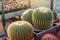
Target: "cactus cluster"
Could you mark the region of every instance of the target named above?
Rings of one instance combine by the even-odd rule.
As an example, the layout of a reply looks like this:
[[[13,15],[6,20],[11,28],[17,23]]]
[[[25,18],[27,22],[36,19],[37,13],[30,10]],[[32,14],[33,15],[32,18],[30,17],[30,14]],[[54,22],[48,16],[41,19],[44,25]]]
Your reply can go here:
[[[53,12],[49,9],[44,7],[40,7],[38,8],[37,8],[33,10],[34,9],[29,9],[24,12],[21,17],[21,19],[24,21],[17,21],[10,24],[7,30],[7,35],[8,33],[9,40],[30,40],[31,36],[32,38],[33,32],[33,27],[34,26],[35,29],[44,30],[46,30],[52,27],[51,24],[53,23],[54,17],[55,19],[57,15],[54,13],[53,15]],[[54,35],[50,34],[47,34],[43,36],[41,40],[58,40]],[[33,25],[32,27],[32,23]]]
[[[26,11],[22,13],[21,19],[25,21],[27,21],[32,24],[32,15],[33,9],[30,9],[26,10]]]
[[[52,11],[50,9],[42,7],[38,7],[40,8],[36,8],[33,12],[32,17],[33,24],[36,29],[45,30],[50,28],[52,23],[53,23],[54,16]]]
[[[34,28],[37,29],[41,30],[45,30],[50,28],[52,23],[53,23],[54,17],[54,15],[52,11],[48,8],[42,7],[38,7],[40,8],[37,8],[33,10],[34,9],[29,9],[24,12],[21,17],[22,20],[30,22],[32,25],[33,23]]]
[[[58,40],[58,38],[52,34],[46,34],[40,39],[43,40]]]
[[[8,33],[9,40],[30,40],[31,36],[32,38],[33,32],[33,28],[31,24],[25,21],[18,21],[16,22],[12,22],[14,23],[10,24],[7,30],[7,35]]]

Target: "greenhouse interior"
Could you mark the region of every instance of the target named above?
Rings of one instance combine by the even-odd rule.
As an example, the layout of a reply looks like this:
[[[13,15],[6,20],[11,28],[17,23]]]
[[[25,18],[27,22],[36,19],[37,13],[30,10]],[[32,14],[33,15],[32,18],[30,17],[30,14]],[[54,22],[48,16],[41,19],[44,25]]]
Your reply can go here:
[[[0,40],[60,40],[60,0],[0,0]]]

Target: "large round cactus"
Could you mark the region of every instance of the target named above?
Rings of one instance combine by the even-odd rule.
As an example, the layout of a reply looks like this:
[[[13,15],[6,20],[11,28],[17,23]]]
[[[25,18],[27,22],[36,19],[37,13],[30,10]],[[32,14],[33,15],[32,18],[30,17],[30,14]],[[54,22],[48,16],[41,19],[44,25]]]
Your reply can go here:
[[[29,9],[27,10],[22,14],[21,18],[22,20],[30,22],[32,25],[32,15],[33,9]]]
[[[32,38],[33,32],[33,28],[31,24],[25,21],[19,21],[15,22],[9,25],[8,30],[7,28],[7,33],[10,40],[30,40],[31,36]]]
[[[52,34],[44,34],[46,35],[42,36],[41,40],[58,40],[58,38]]]
[[[38,7],[40,8],[36,8],[33,12],[32,17],[33,24],[36,29],[45,30],[51,27],[52,22],[53,24],[53,20],[54,18],[53,13],[50,9],[42,7]]]

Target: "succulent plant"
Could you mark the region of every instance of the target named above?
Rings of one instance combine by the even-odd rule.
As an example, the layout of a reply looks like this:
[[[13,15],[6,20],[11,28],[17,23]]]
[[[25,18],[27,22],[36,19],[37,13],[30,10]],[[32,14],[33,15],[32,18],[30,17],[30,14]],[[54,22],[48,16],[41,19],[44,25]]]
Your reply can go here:
[[[40,39],[43,40],[58,40],[58,39],[55,35],[51,34],[46,34]]]
[[[21,19],[25,21],[27,21],[32,24],[32,17],[33,9],[29,9],[27,10],[21,15]]]
[[[57,34],[58,39],[60,40],[60,30]]]
[[[52,23],[53,23],[53,19],[54,19],[53,13],[50,9],[43,7],[38,7],[40,8],[36,8],[33,12],[32,14],[32,18],[33,24],[35,29],[44,30],[49,29],[50,28]]]
[[[58,19],[57,18],[57,13],[55,12],[53,12],[54,16],[54,20]]]
[[[19,21],[15,22],[12,22],[14,23],[10,24],[7,30],[7,33],[10,40],[30,40],[31,36],[32,38],[33,32],[33,28],[31,24],[25,21]]]

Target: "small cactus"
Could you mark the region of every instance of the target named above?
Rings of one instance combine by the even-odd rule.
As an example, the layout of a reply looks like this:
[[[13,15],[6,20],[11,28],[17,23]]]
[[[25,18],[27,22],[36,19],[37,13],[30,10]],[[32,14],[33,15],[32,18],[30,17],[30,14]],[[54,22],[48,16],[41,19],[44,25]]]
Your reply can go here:
[[[58,40],[58,38],[52,34],[46,34],[40,39],[43,40]]]
[[[55,12],[53,12],[54,16],[54,20],[58,19],[57,18],[57,13]]]
[[[22,14],[21,18],[22,20],[30,22],[32,25],[32,15],[33,9],[29,9],[27,10]]]
[[[45,30],[51,28],[51,24],[53,23],[53,19],[54,19],[53,13],[50,9],[42,7],[38,7],[40,8],[36,8],[33,12],[32,15],[32,19],[34,27],[35,28],[41,30]]]
[[[10,24],[7,30],[7,33],[10,40],[30,40],[31,36],[32,38],[33,32],[33,26],[29,23],[25,21],[19,21],[15,22],[12,22],[14,23]]]
[[[57,34],[58,39],[60,40],[60,30]]]

